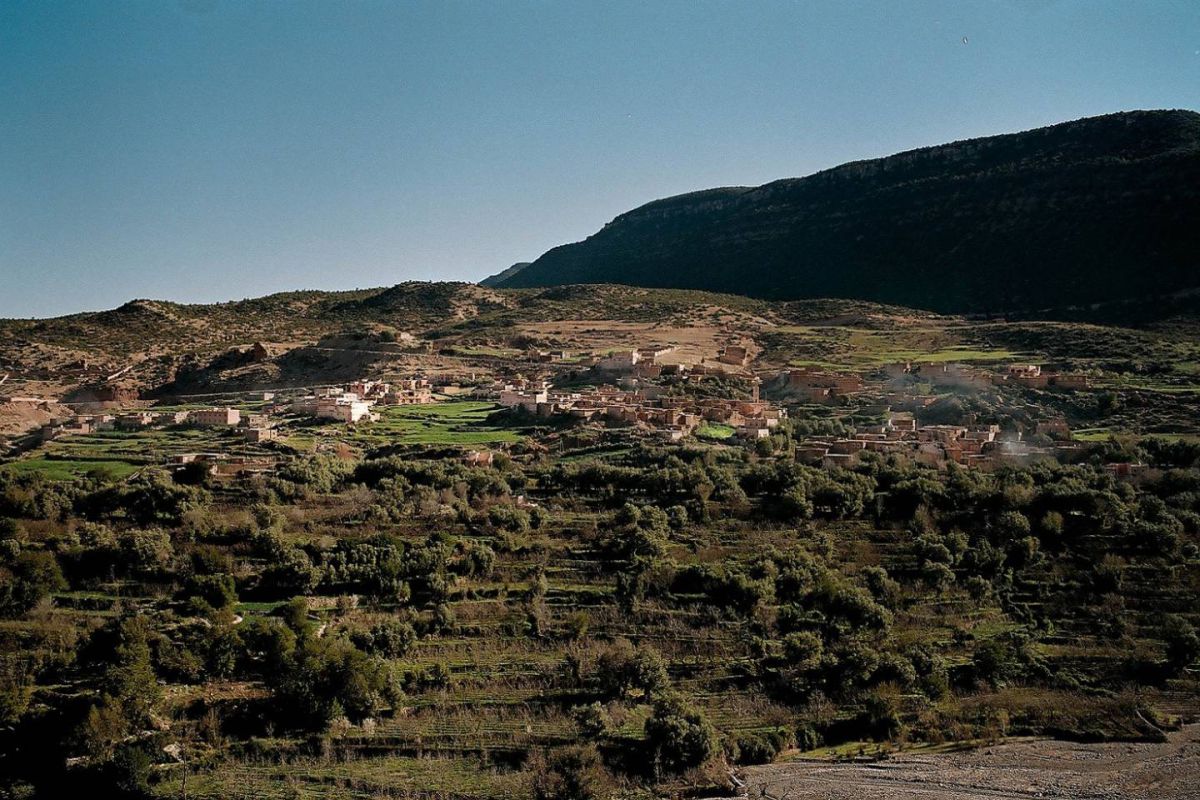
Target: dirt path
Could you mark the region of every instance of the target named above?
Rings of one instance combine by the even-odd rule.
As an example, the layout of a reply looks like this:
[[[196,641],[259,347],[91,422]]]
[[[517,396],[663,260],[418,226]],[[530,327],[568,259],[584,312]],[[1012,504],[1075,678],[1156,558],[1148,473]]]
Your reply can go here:
[[[1079,744],[1055,741],[1025,741],[948,754],[900,755],[872,764],[842,764],[814,761],[800,761],[750,768],[747,772],[748,798],[846,800],[952,800],[956,798],[1082,798],[1105,800],[1200,800],[1200,724],[1171,734],[1167,744]]]

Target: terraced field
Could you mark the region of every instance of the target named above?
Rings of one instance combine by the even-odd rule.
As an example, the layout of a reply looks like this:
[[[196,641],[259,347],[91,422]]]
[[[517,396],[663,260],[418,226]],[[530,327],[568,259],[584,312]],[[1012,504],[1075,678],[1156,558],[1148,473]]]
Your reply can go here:
[[[187,792],[194,797],[300,797],[529,798],[526,776],[519,769],[535,751],[573,744],[580,734],[570,711],[581,696],[563,677],[575,657],[586,660],[596,644],[623,638],[662,654],[673,683],[727,739],[794,728],[798,709],[773,699],[755,681],[756,646],[743,621],[687,604],[647,602],[632,614],[617,608],[606,560],[596,551],[579,545],[578,530],[605,523],[603,513],[572,514],[570,525],[543,530],[534,554],[500,554],[487,581],[467,580],[451,588],[449,603],[456,631],[422,640],[394,666],[405,674],[444,669],[445,685],[412,690],[391,716],[336,729],[319,755],[306,755],[300,740],[256,740],[260,755],[239,758],[188,777]],[[1194,596],[1138,578],[1137,570],[1126,571],[1127,621],[1135,635],[1118,645],[1096,634],[1091,616],[1097,609],[1073,599],[1078,586],[1053,577],[1049,567],[1024,577],[1005,604],[1038,615],[1037,609],[1071,604],[1075,612],[1057,616],[1054,632],[1040,638],[1035,651],[1053,670],[1092,676],[1098,687],[1117,686],[1119,669],[1130,648],[1154,647],[1154,620],[1165,610],[1196,616]],[[951,668],[968,666],[978,645],[1025,627],[995,601],[979,602],[961,591],[910,594],[890,633],[896,643],[939,647]],[[749,531],[733,524],[690,531],[687,544],[674,544],[668,555],[676,561],[714,564],[745,559],[768,548],[787,548],[806,535],[791,527],[768,526]],[[913,567],[907,541],[894,530],[859,523],[835,527],[833,563],[849,573],[868,563],[900,575]],[[1007,710],[1017,731],[1021,719],[1037,717],[1043,710],[1079,704],[1079,696],[1056,690],[1014,687],[943,705],[948,714],[964,703]],[[650,705],[610,704],[609,746],[638,748]],[[1168,713],[1192,715],[1199,709],[1190,683],[1147,693],[1144,700]],[[529,574],[544,568],[546,614],[540,638],[529,638],[528,619]],[[817,758],[887,753],[894,745],[854,740],[809,754]],[[784,767],[778,772],[752,770],[752,786],[762,785],[779,798],[777,787],[796,781]],[[860,786],[837,772],[812,784],[836,792]],[[907,694],[900,699],[907,715],[928,713],[927,699]],[[160,797],[175,797],[184,787],[178,774],[158,787]],[[1200,581],[1199,562],[1185,566],[1193,585]],[[342,621],[332,615],[325,636],[333,635]],[[1098,719],[1109,712],[1101,703]]]
[[[425,445],[457,445],[474,446],[508,444],[519,440],[520,434],[512,429],[487,423],[488,418],[500,408],[495,403],[474,401],[450,401],[427,405],[384,407],[378,422],[356,426],[351,440],[366,445],[376,446],[386,444]]]

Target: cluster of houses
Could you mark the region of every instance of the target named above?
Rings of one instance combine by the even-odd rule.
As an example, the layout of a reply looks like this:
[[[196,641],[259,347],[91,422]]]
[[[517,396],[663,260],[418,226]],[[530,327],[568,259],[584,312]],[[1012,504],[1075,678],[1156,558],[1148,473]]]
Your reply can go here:
[[[806,463],[840,466],[853,465],[864,452],[901,453],[925,464],[977,466],[1044,455],[1057,457],[1076,447],[1063,419],[1044,419],[1026,433],[1039,434],[1033,439],[995,425],[917,425],[916,416],[937,398],[926,389],[1009,387],[1071,390],[1089,387],[1085,375],[1054,372],[1033,364],[1012,364],[996,369],[949,362],[885,364],[870,375],[803,366],[782,372],[771,386],[791,401],[872,408],[886,420],[843,437],[812,438],[796,445],[796,458]],[[681,394],[671,388],[725,371],[722,366],[746,367],[753,358],[748,346],[727,344],[713,364],[686,365],[667,357],[676,347],[658,345],[614,351],[578,362],[605,384],[580,390],[555,389],[545,380],[512,379],[476,384],[475,394],[495,401],[501,406],[541,417],[564,416],[582,421],[646,428],[669,441],[680,441],[708,423],[731,427],[738,438],[751,441],[768,437],[787,415],[787,410],[759,398],[759,379],[753,377],[751,399]],[[44,441],[61,435],[184,425],[238,430],[247,442],[266,442],[278,437],[271,415],[288,413],[349,424],[377,420],[379,406],[427,404],[435,401],[435,387],[423,376],[390,381],[362,380],[279,399],[265,392],[261,414],[226,407],[160,412],[139,410],[126,413],[86,414],[44,426],[41,433]],[[567,359],[564,351],[536,352],[538,362]],[[484,464],[491,454],[471,453],[469,457]],[[438,385],[437,392],[471,390]]]
[[[583,366],[588,366],[599,376],[610,378],[618,376],[642,380],[669,377],[697,380],[711,374],[721,374],[727,371],[721,365],[745,367],[752,359],[747,348],[739,345],[731,345],[724,348],[716,359],[717,365],[710,362],[691,364],[680,361],[664,361],[664,357],[676,352],[678,348],[673,345],[652,345],[646,347],[617,350],[600,357],[585,359],[579,363]]]
[[[866,388],[866,383],[861,376],[853,373],[833,372],[806,367],[788,371],[784,376],[788,393],[810,403],[831,403],[859,394]]]
[[[411,378],[395,382],[387,382],[364,380],[353,382],[343,387],[328,387],[320,389],[312,394],[297,398],[285,405],[280,403],[278,409],[321,419],[330,419],[350,424],[363,420],[374,421],[380,416],[372,410],[375,406],[428,404],[434,401],[433,389],[429,381],[423,378]]]
[[[46,408],[49,406],[50,401],[44,398],[36,396],[4,395],[0,395],[0,405],[5,405],[10,404]]]
[[[500,390],[497,401],[501,406],[521,409],[528,413],[540,416],[566,415],[584,421],[602,421],[622,425],[641,425],[654,430],[669,441],[679,441],[704,423],[716,423],[733,427],[737,436],[748,439],[766,438],[787,414],[787,410],[758,399],[756,385],[753,399],[709,398],[668,394],[664,386],[644,385],[634,391],[607,385],[576,391],[557,391],[543,381],[526,381],[505,386]]]
[[[1091,384],[1087,375],[1078,373],[1063,373],[1046,370],[1037,365],[1023,364],[1008,365],[1005,373],[993,375],[992,380],[995,385],[1018,385],[1030,388],[1054,388],[1068,390],[1088,389]]]
[[[889,413],[884,423],[858,429],[845,437],[811,438],[796,445],[795,456],[798,461],[826,466],[853,466],[864,452],[905,455],[920,463],[936,466],[954,463],[964,466],[982,467],[1040,458],[1060,457],[1080,451],[1081,445],[1071,441],[1070,429],[1064,419],[1050,419],[1036,423],[1035,433],[1053,440],[1051,445],[1040,445],[1025,441],[1021,432],[1002,432],[1000,425],[919,425],[910,412]]]
[[[173,454],[167,460],[167,466],[173,471],[177,472],[191,465],[197,464],[202,465],[206,473],[215,477],[247,477],[252,475],[268,473],[274,470],[278,463],[278,459],[270,456],[255,456],[233,455],[225,453],[197,452]]]
[[[1011,386],[1028,388],[1069,390],[1089,388],[1087,375],[1052,372],[1032,364],[1009,364],[997,370],[950,362],[894,363],[880,367],[873,377],[809,367],[787,370],[778,381],[788,395],[809,403],[837,405],[850,400],[870,400],[887,419],[882,425],[859,429],[848,437],[815,439],[799,443],[796,452],[797,460],[829,466],[853,465],[863,452],[900,453],[934,466],[955,463],[967,466],[986,466],[1002,462],[1066,456],[1080,449],[1063,418],[1040,420],[1029,433],[1039,434],[1038,441],[1027,441],[1021,432],[1002,432],[997,425],[918,425],[913,414],[936,401],[936,395],[911,392],[913,382],[937,389],[982,390],[991,387]]]
[[[157,412],[142,410],[119,414],[79,414],[68,420],[50,423],[41,428],[40,437],[44,442],[64,435],[79,435],[112,430],[135,431],[181,425],[210,428],[222,428],[239,429],[247,441],[255,442],[274,440],[275,433],[266,414],[244,412],[239,409],[227,407]]]
[[[264,404],[262,412],[248,412],[234,407],[218,407],[172,411],[137,410],[124,413],[79,414],[67,420],[53,422],[42,427],[40,431],[41,440],[47,441],[63,435],[78,435],[111,430],[140,430],[182,425],[199,427],[237,429],[248,442],[274,441],[278,435],[271,414],[290,412],[348,423],[379,418],[372,410],[376,405],[410,405],[434,402],[433,388],[428,380],[421,378],[410,378],[391,383],[365,380],[351,383],[346,386],[323,388],[312,394],[291,400],[277,400],[273,392],[263,392],[262,397]]]
[[[345,423],[356,423],[364,419],[371,421],[379,417],[372,409],[375,401],[363,398],[360,394],[347,390],[329,388],[319,390],[314,394],[294,399],[286,407],[291,413],[321,419],[330,419]]]
[[[592,368],[598,372],[617,374],[630,374],[642,377],[655,377],[661,374],[664,366],[660,361],[661,357],[672,353],[677,348],[664,345],[613,351],[602,357],[595,359],[591,364]]]
[[[541,363],[547,363],[562,362],[568,360],[571,356],[568,351],[559,349],[551,350],[543,350],[535,348],[530,348],[526,354],[529,359]]]

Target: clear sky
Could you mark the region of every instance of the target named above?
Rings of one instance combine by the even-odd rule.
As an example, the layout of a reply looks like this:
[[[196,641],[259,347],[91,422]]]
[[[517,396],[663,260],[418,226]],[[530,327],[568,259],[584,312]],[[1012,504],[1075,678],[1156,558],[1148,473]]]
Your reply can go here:
[[[1134,108],[1200,108],[1200,0],[1030,0],[726,1],[402,0],[92,0],[88,2],[1,0],[0,16],[0,316],[41,316],[116,306],[136,296],[204,303],[295,289],[383,286],[410,279],[476,279],[593,232],[617,214],[658,197],[720,185],[752,185],[910,148]]]

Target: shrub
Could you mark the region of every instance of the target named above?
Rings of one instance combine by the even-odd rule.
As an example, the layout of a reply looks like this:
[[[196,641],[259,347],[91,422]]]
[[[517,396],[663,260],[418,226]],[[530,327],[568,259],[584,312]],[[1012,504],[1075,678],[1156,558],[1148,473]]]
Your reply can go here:
[[[995,686],[1003,685],[1009,679],[1015,675],[1019,666],[1012,648],[1005,642],[997,640],[990,640],[978,646],[973,654],[972,661],[973,672],[977,680]]]
[[[153,759],[144,744],[130,743],[119,747],[101,772],[101,779],[113,792],[116,797],[143,798],[151,796],[151,781],[154,774]]]
[[[899,713],[897,698],[893,693],[881,691],[875,691],[868,694],[863,700],[863,710],[860,716],[860,720],[867,735],[876,740],[885,740],[893,738],[900,732],[902,725]]]
[[[930,561],[925,563],[921,570],[921,577],[931,590],[940,593],[949,587],[955,580],[954,574],[950,567],[943,563]]]
[[[699,711],[689,707],[677,696],[668,696],[657,700],[652,716],[646,720],[644,726],[647,742],[654,754],[658,767],[670,773],[678,773],[706,763],[717,752],[717,739],[715,731]]]
[[[1166,643],[1165,653],[1168,667],[1176,673],[1180,673],[1200,657],[1200,637],[1192,626],[1180,616],[1172,615],[1164,626],[1163,637]]]
[[[188,596],[199,598],[215,609],[229,608],[238,602],[233,576],[225,574],[218,575],[203,575],[193,576],[188,583],[186,591]]]
[[[987,599],[991,593],[991,583],[983,577],[977,575],[973,575],[967,579],[964,586],[971,598],[976,602],[981,602]]]
[[[580,735],[587,739],[597,739],[606,733],[609,723],[608,715],[602,705],[598,701],[587,705],[573,707],[571,711],[571,717]]]
[[[773,731],[748,733],[740,735],[736,741],[737,755],[737,763],[745,765],[770,763],[777,755],[793,743],[789,733],[782,730]]]
[[[32,697],[35,678],[33,666],[28,659],[12,654],[5,654],[0,660],[0,724],[10,724],[16,722],[26,710]]]
[[[814,726],[809,723],[803,723],[796,728],[795,735],[795,744],[798,749],[802,751],[813,750],[822,745],[822,738]]]
[[[806,631],[787,634],[783,641],[784,657],[790,666],[802,669],[812,669],[819,665],[823,654],[823,644],[819,636],[811,632]]]
[[[892,606],[898,601],[901,593],[901,587],[896,581],[892,579],[884,568],[876,566],[869,566],[863,570],[863,577],[867,587],[875,599]]]
[[[656,694],[669,688],[670,680],[665,663],[659,654],[652,649],[643,647],[635,648],[626,640],[621,639],[601,653],[597,659],[596,670],[597,683],[604,694],[612,698],[622,698],[632,692],[640,692],[649,703]]]
[[[409,649],[416,639],[416,632],[411,624],[398,620],[387,620],[377,623],[367,630],[357,630],[351,634],[351,640],[357,647],[370,654],[390,658],[396,658],[404,655]]]
[[[530,529],[530,521],[529,514],[525,511],[510,505],[495,505],[488,510],[488,518],[491,525],[497,529],[513,533],[524,533]]]
[[[535,800],[599,800],[610,797],[614,782],[605,769],[598,753],[593,746],[573,746],[553,749],[545,760],[533,765],[532,793]]]
[[[277,675],[267,675],[285,720],[310,729],[324,729],[339,713],[356,722],[370,716],[400,694],[384,664],[340,639],[307,637],[300,642]]]
[[[0,616],[17,616],[30,610],[52,592],[61,591],[68,587],[57,560],[52,553],[41,551],[27,551],[19,554],[13,561],[8,571],[0,567]]]

